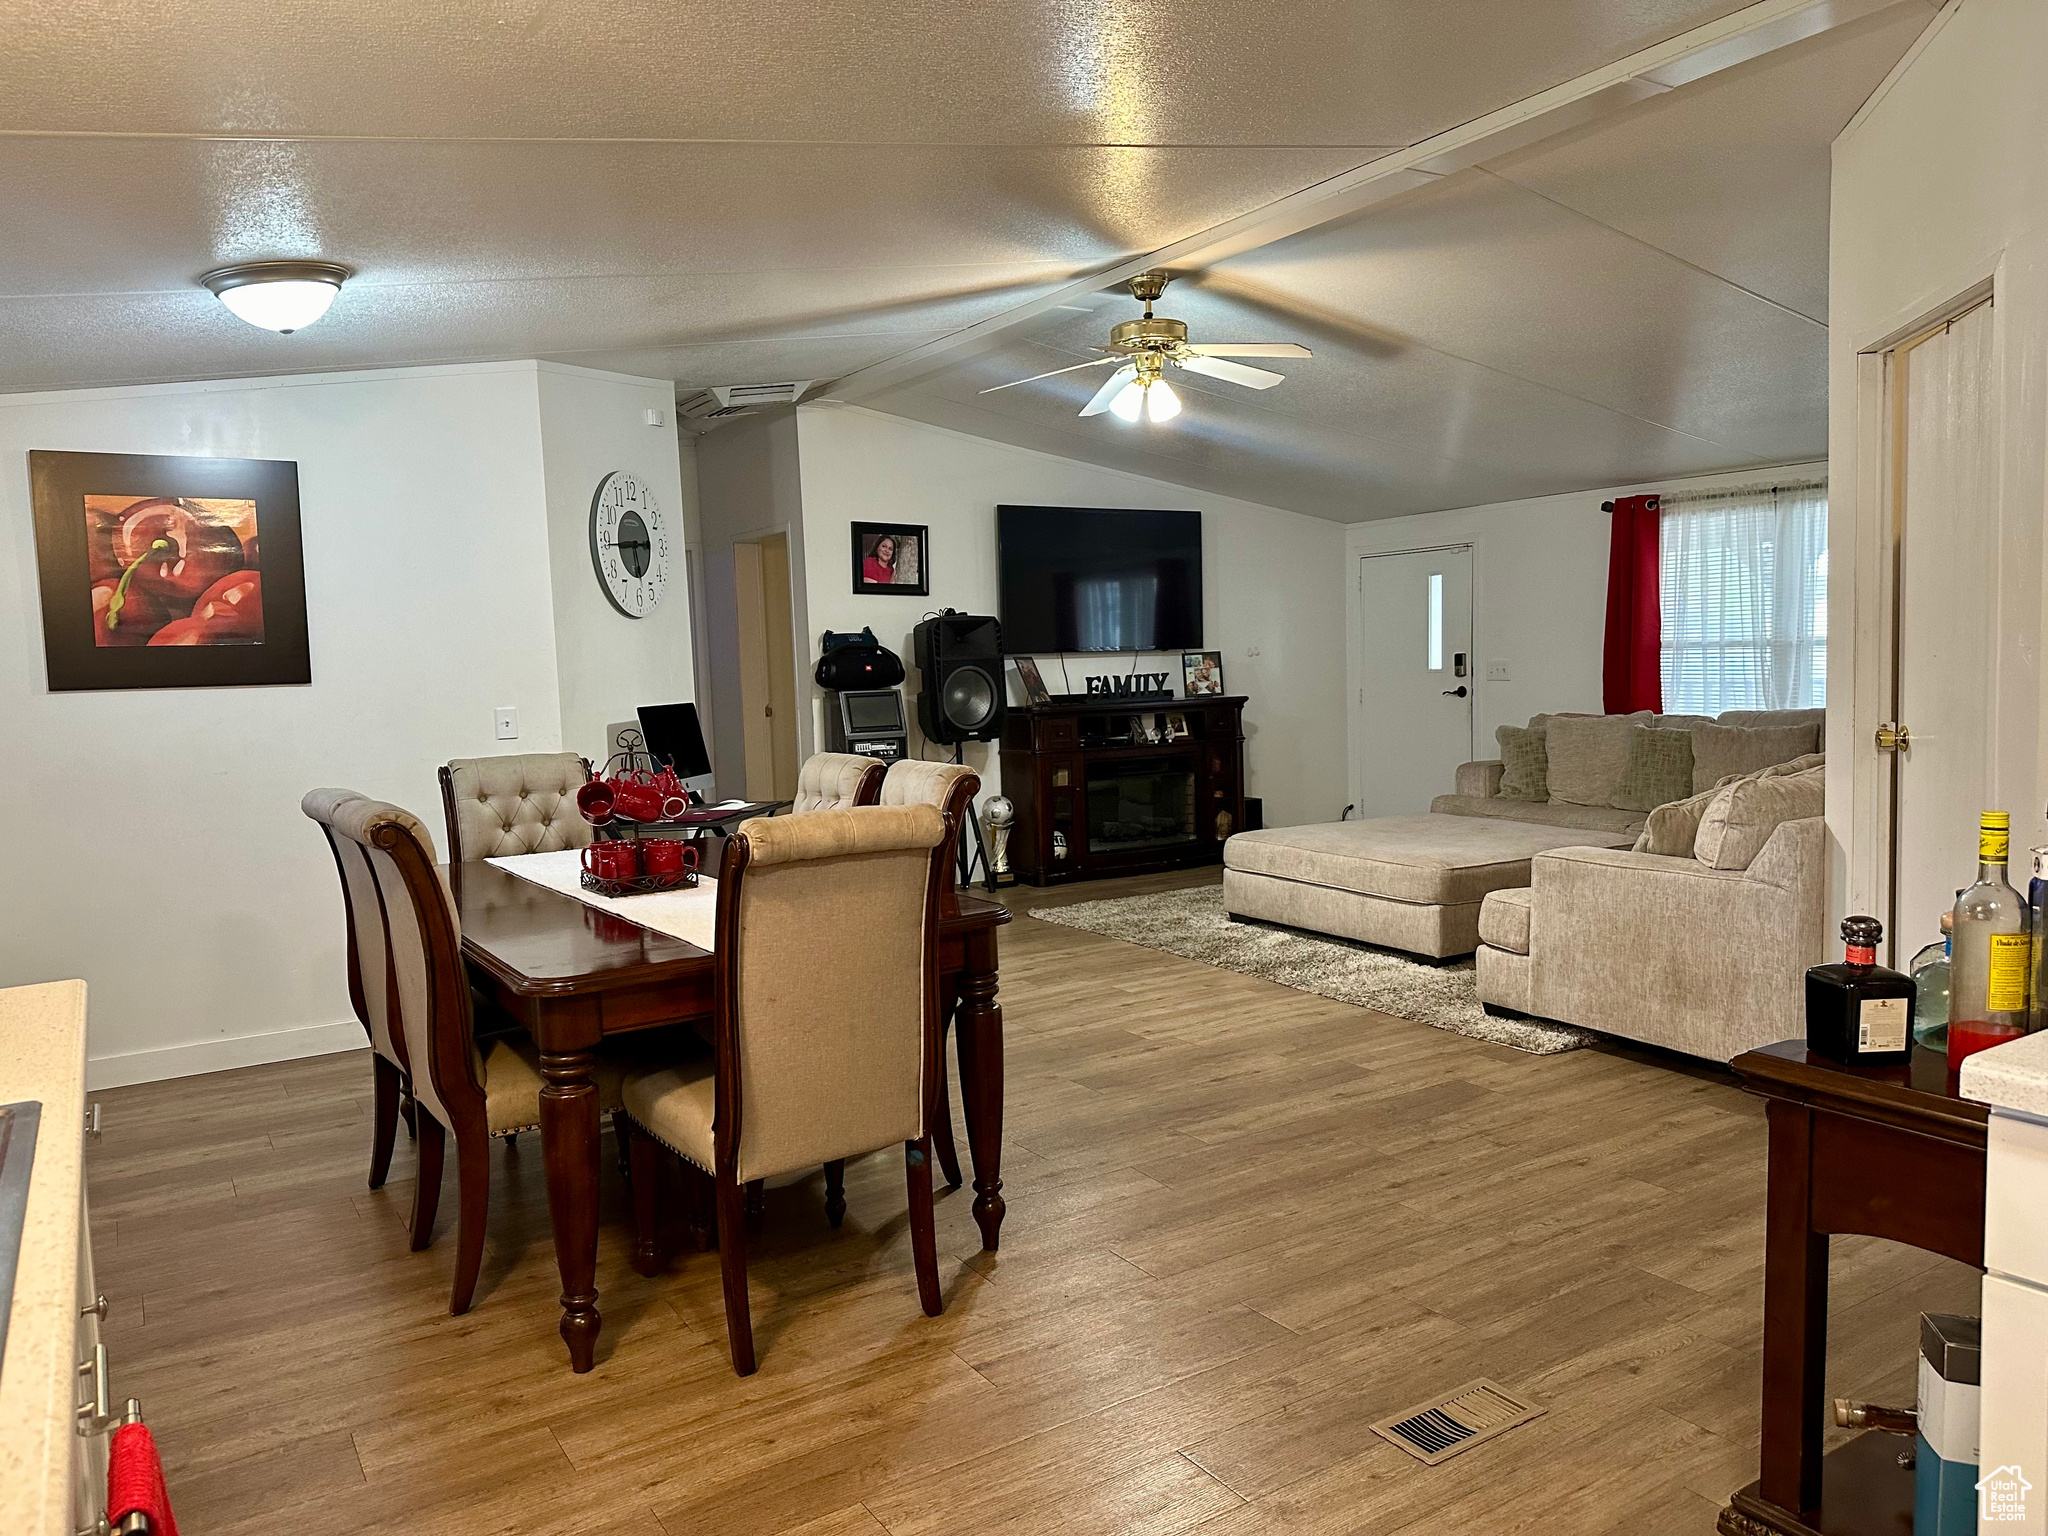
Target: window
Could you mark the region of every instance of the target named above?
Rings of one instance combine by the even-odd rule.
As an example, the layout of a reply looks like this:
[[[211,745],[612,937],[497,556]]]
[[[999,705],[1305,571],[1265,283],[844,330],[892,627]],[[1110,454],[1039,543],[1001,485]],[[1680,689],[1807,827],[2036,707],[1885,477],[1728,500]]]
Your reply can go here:
[[[1442,573],[1430,573],[1427,582],[1427,669],[1431,671],[1443,671],[1444,609],[1444,577]]]
[[[1715,716],[1726,710],[1814,708],[1825,704],[1828,570],[1825,481],[1672,497],[1662,504],[1660,523],[1661,674],[1665,710]]]

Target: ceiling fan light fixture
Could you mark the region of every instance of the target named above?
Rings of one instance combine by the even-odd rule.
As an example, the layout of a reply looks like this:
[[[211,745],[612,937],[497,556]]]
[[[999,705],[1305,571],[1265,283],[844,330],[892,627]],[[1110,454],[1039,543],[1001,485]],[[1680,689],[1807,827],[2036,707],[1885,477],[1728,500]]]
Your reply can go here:
[[[332,305],[346,279],[352,275],[349,268],[326,261],[290,260],[246,263],[210,271],[198,280],[232,312],[248,324],[287,335],[319,320]]]
[[[1182,410],[1181,400],[1164,379],[1153,381],[1146,390],[1147,419],[1156,424],[1165,423],[1178,415]]]
[[[1125,385],[1111,401],[1109,410],[1119,419],[1127,423],[1136,423],[1144,409],[1147,391],[1145,383],[1135,379]]]

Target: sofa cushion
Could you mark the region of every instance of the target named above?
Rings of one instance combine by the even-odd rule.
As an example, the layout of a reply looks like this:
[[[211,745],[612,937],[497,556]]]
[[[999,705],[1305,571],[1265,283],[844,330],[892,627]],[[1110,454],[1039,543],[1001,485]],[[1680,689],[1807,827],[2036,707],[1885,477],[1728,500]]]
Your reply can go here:
[[[1715,724],[1693,729],[1694,791],[1705,790],[1730,774],[1747,774],[1818,750],[1819,727],[1815,724],[1798,724],[1753,728]]]
[[[1717,718],[1720,725],[1744,728],[1772,728],[1800,725],[1813,725],[1816,735],[1815,750],[1825,750],[1825,708],[1813,709],[1755,710],[1750,711],[1734,710],[1725,712]]]
[[[1479,916],[1479,935],[1484,944],[1526,956],[1530,951],[1530,922],[1532,887],[1498,889],[1488,894],[1482,903]]]
[[[1825,766],[1825,753],[1815,752],[1744,774],[1730,774],[1717,781],[1715,789],[1723,788],[1741,779],[1752,777],[1774,777],[1803,772],[1809,769]]]
[[[1709,805],[1720,791],[1717,787],[1653,809],[1649,814],[1632,851],[1675,857],[1689,856],[1693,853],[1700,824]]]
[[[1591,842],[1604,846],[1626,846],[1629,836],[1546,826],[1498,818],[1431,814],[1377,818],[1239,833],[1227,840],[1224,850],[1226,868],[1415,903],[1433,904],[1476,903],[1492,890],[1528,884],[1528,860],[1541,851]]]
[[[1589,806],[1611,807],[1627,763],[1631,733],[1651,718],[1647,711],[1636,714],[1580,717],[1555,716],[1545,726],[1549,797],[1552,801]]]
[[[1647,811],[1692,794],[1693,763],[1692,738],[1689,729],[1671,729],[1637,726],[1629,735],[1627,762],[1612,801],[1614,808]]]
[[[1545,737],[1543,730],[1502,725],[1495,730],[1503,769],[1495,792],[1501,798],[1530,802],[1544,802],[1549,799]]]
[[[1642,828],[1643,813],[1606,807],[1596,807],[1544,802],[1529,802],[1493,797],[1446,795],[1433,798],[1430,808],[1432,813],[1519,821],[1539,825],[1581,829],[1592,832],[1634,835]]]
[[[1746,870],[1781,822],[1823,815],[1824,769],[1814,768],[1797,773],[1778,775],[1765,773],[1749,777],[1716,791],[1701,820],[1693,853],[1702,864],[1717,870]]]

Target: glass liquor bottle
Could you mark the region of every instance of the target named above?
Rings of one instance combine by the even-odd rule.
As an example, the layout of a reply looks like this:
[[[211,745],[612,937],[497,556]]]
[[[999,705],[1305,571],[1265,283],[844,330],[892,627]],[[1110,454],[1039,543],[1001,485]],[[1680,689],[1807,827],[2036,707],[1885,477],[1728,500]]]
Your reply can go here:
[[[1978,880],[1961,894],[1953,910],[1950,1025],[1948,1035],[1948,1066],[1953,1072],[1968,1055],[2027,1033],[2030,944],[2027,905],[2008,882],[2009,818],[2006,812],[1985,811],[1980,818]]]
[[[2029,1031],[2036,1032],[2048,1027],[2048,846],[2031,849],[2032,875],[2028,895],[2031,941]]]
[[[1943,912],[1940,922],[1942,940],[1926,946],[1914,956],[1909,969],[1915,988],[1913,1034],[1916,1045],[1939,1051],[1946,1051],[1951,986],[1952,912]]]
[[[1844,919],[1841,930],[1847,953],[1844,963],[1815,966],[1806,972],[1807,1045],[1811,1051],[1850,1066],[1899,1066],[1910,1060],[1914,982],[1904,974],[1876,964],[1876,949],[1882,938],[1882,924],[1874,917],[1858,915]]]

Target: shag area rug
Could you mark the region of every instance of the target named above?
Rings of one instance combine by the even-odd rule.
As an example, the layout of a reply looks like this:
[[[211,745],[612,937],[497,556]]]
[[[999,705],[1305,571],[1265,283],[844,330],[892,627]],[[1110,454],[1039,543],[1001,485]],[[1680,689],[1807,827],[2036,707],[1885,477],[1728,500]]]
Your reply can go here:
[[[1472,959],[1436,965],[1373,946],[1254,923],[1233,923],[1223,909],[1220,886],[1203,886],[1184,890],[1031,909],[1033,918],[1107,936],[1533,1054],[1557,1054],[1593,1043],[1595,1034],[1572,1026],[1530,1019],[1500,1018],[1487,1014],[1478,1000]]]

